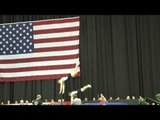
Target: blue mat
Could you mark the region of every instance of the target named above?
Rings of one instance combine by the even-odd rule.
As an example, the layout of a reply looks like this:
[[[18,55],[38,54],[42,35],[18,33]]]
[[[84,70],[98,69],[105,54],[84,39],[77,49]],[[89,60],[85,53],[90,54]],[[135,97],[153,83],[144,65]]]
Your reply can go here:
[[[81,105],[128,105],[128,103],[115,102],[110,102],[102,104],[98,103],[84,103]]]

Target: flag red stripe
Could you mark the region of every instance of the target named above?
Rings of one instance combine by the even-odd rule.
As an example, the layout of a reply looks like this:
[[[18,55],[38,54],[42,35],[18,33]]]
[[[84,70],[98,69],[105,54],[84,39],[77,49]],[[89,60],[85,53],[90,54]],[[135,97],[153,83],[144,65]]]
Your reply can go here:
[[[52,47],[48,48],[37,48],[33,51],[36,52],[43,52],[56,51],[63,51],[68,50],[79,49],[79,45],[73,45],[75,46],[70,46],[60,47],[56,47],[50,48]]]
[[[45,40],[45,43],[50,42],[55,42],[66,41],[79,40],[80,37],[78,36],[73,36],[71,37],[64,37],[56,38],[42,39],[38,39],[34,40],[34,43],[44,43]]]
[[[76,22],[76,21],[79,22],[79,17],[77,18],[63,19],[59,19],[55,20],[57,19],[53,20],[40,21],[36,21],[32,23],[35,27],[36,25],[49,24],[54,24],[63,23]]]
[[[11,73],[16,72],[20,72],[33,71],[48,70],[64,69],[74,68],[75,66],[75,64],[70,64],[66,65],[60,65],[46,66],[31,67],[23,68],[19,68],[5,69],[0,69],[1,74],[3,72],[4,73],[13,72]]]
[[[70,55],[58,56],[44,57],[30,58],[21,59],[9,60],[0,60],[0,63],[3,64],[19,63],[33,62],[44,61],[59,60],[74,59],[79,57],[79,54],[74,54],[76,55]]]
[[[34,76],[20,77],[13,77],[15,78],[11,77],[7,78],[2,77],[4,78],[0,77],[0,82],[15,82],[20,80],[23,81],[39,80],[44,80],[51,79],[49,80],[57,79],[67,76],[67,74],[55,74],[53,75],[42,75]]]
[[[57,33],[64,32],[77,31],[79,30],[79,26],[75,27],[63,28],[55,29],[41,30],[37,30],[33,31],[34,36],[35,35],[38,34],[44,34],[48,33],[46,34],[51,33]]]
[[[39,80],[54,80],[67,76],[67,74],[56,74],[52,75],[43,75],[33,76],[29,77],[31,76],[23,77],[13,77],[15,78],[12,77],[8,78],[4,78],[0,77],[0,82],[15,82],[20,80],[23,81]],[[75,78],[74,80],[76,80]]]

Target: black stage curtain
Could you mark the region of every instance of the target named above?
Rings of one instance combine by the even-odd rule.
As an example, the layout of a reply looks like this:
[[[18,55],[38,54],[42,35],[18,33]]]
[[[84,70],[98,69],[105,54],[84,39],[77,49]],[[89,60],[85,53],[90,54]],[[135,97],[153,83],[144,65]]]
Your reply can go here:
[[[92,89],[88,90],[81,96],[83,100],[86,96],[91,101],[93,97],[97,98],[100,93],[102,93],[107,97],[105,98],[113,97],[114,100],[116,97],[125,98],[128,96],[135,96],[137,99],[140,95],[143,97],[149,97],[154,98],[155,94],[160,92],[160,15],[80,15],[80,57],[81,77],[71,81],[67,83],[68,91],[71,91],[81,87],[82,86],[89,83],[92,85]],[[4,83],[0,83],[0,101],[8,102],[6,101],[11,99],[11,102],[18,101],[21,99],[28,100],[30,101],[35,98],[37,94],[42,94],[42,98],[49,100],[53,98],[56,102],[60,98],[59,93],[59,84],[57,84],[57,80],[37,80],[39,81],[16,82]],[[0,15],[0,23],[6,23],[26,21],[30,21],[48,19],[79,16],[77,15]],[[64,98],[65,100],[69,100],[68,93],[65,93]]]

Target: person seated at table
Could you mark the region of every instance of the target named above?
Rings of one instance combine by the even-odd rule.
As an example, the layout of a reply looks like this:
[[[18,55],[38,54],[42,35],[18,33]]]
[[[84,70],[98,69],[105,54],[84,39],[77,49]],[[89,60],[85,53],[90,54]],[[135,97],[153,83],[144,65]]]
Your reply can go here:
[[[28,105],[29,103],[28,99],[27,101],[26,99],[25,104]]]
[[[20,101],[20,105],[25,105],[24,102],[24,100],[22,98]]]
[[[104,104],[106,101],[107,103],[107,101],[103,94],[100,94],[100,98],[98,99],[100,103],[100,104]]]
[[[82,103],[81,99],[79,98],[78,97],[76,94],[74,94],[71,102],[71,105],[81,105]]]
[[[43,104],[41,99],[41,95],[39,94],[38,94],[35,100],[33,100],[32,104],[35,105],[42,105]]]

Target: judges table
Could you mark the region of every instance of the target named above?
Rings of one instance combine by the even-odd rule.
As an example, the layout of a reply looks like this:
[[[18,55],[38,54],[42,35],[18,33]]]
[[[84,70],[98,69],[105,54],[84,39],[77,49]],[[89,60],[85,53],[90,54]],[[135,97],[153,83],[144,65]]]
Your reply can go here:
[[[127,103],[123,103],[119,102],[115,103],[117,102],[107,102],[103,104],[99,103],[84,103],[81,105],[129,105]]]
[[[103,103],[105,104],[101,104],[98,100],[96,101],[82,101],[82,105],[138,105],[139,104],[138,99],[132,100],[121,99],[119,100],[108,100],[110,101]],[[43,105],[70,105],[70,101],[66,101],[62,103],[54,102],[54,104],[53,104],[50,102],[43,102],[42,106]],[[28,103],[27,105],[34,105],[32,103]],[[19,104],[8,104],[10,105],[21,105]],[[7,105],[7,104],[3,104],[6,105]],[[24,105],[26,105],[25,103]]]
[[[121,100],[110,100],[107,102],[104,103],[106,104],[100,104],[99,101],[83,101],[82,104],[85,105],[138,105],[139,103],[138,99],[133,99],[135,100],[131,99],[129,100],[123,99],[119,99]]]

